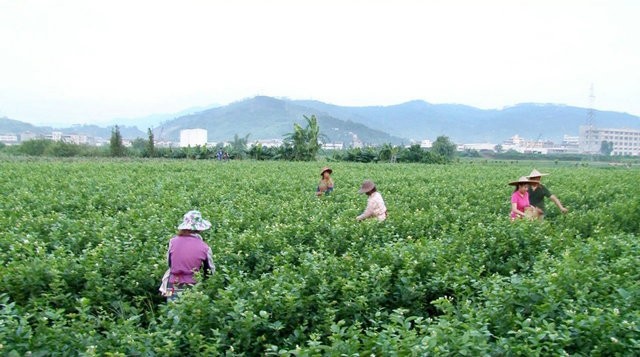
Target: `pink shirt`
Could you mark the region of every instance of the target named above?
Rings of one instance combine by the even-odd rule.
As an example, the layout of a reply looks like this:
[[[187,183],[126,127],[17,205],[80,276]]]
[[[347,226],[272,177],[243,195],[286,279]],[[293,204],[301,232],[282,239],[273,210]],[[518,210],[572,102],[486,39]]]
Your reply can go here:
[[[208,267],[213,272],[215,269],[212,259],[212,252],[209,246],[197,235],[191,235],[189,236],[175,236],[170,240],[168,254],[170,261],[170,272],[171,274],[170,281],[174,283],[178,282],[192,284],[196,283],[193,277],[194,272],[198,271],[204,266]]]
[[[387,209],[383,199],[379,192],[375,192],[368,197],[367,206],[365,210],[362,214],[357,217],[359,220],[364,219],[371,217],[376,217],[380,221],[384,221],[386,218]]]
[[[516,191],[512,194],[511,199],[511,203],[516,203],[517,207],[518,210],[524,212],[525,208],[530,206],[529,199],[529,195],[527,191],[523,194],[522,194],[518,191]],[[512,219],[518,218],[518,215],[514,212],[512,211],[510,215]]]

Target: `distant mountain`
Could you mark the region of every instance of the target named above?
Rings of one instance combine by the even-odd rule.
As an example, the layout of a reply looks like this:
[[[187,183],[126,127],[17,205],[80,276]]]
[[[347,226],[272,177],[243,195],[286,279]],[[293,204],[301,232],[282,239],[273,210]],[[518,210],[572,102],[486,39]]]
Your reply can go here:
[[[114,119],[104,123],[103,125],[107,126],[122,125],[135,126],[141,130],[146,132],[147,128],[153,128],[159,126],[164,122],[170,120],[183,116],[199,112],[221,106],[218,104],[211,104],[206,106],[199,106],[193,107],[173,113],[161,114],[155,114],[134,118],[122,118]]]
[[[292,132],[294,122],[304,124],[304,116],[316,115],[321,131],[328,137],[328,141],[351,143],[354,133],[363,143],[376,144],[390,142],[399,144],[403,142],[401,138],[392,136],[382,131],[372,129],[361,123],[342,120],[315,109],[299,105],[293,102],[269,97],[259,96],[253,98],[233,103],[226,106],[211,109],[177,118],[166,122],[154,129],[155,137],[161,140],[178,140],[180,129],[199,128],[208,129],[208,141],[221,141],[230,140],[236,134],[243,136],[250,133],[249,140],[281,138],[287,133]]]
[[[19,134],[25,132],[30,132],[38,134],[42,134],[48,131],[49,127],[40,127],[27,123],[16,120],[10,119],[3,116],[0,120],[0,134]]]
[[[52,131],[59,131],[65,134],[81,134],[96,137],[100,137],[106,139],[110,138],[113,126],[107,127],[102,127],[95,125],[75,125],[71,127],[63,128],[54,128],[47,126],[35,126],[31,124],[7,118],[0,118],[0,134],[15,134],[17,135],[28,132],[42,135],[51,134]],[[123,138],[128,139],[134,139],[140,137],[146,137],[146,133],[133,126],[119,126],[119,128]]]
[[[59,131],[60,131],[66,134],[80,134],[107,139],[111,137],[112,130],[115,126],[103,127],[95,125],[76,125],[67,128],[53,129]],[[124,139],[146,138],[147,134],[146,131],[142,131],[135,126],[118,125],[121,134]]]
[[[306,100],[292,101],[299,105],[316,109],[335,117],[356,122],[402,137],[418,140],[428,138],[432,140],[441,135],[447,135],[455,142],[461,143],[482,142],[491,142],[498,143],[516,134],[531,139],[538,138],[560,142],[564,134],[578,135],[579,126],[586,124],[588,109],[562,105],[525,103],[499,110],[484,110],[468,106],[455,104],[431,104],[420,100],[389,106],[346,107]],[[623,127],[640,129],[640,118],[629,114],[609,111],[594,111],[594,125],[598,127]]]
[[[563,135],[578,135],[580,125],[586,125],[588,109],[563,105],[526,103],[500,109],[484,110],[460,104],[432,104],[419,100],[388,106],[373,106],[357,107],[339,106],[311,100],[291,100],[260,96],[227,105],[194,112],[194,108],[186,110],[186,114],[164,121],[153,129],[156,139],[178,141],[180,129],[203,128],[208,130],[209,141],[228,141],[236,134],[243,136],[250,133],[250,140],[281,138],[285,134],[291,132],[294,122],[304,124],[303,115],[316,115],[322,132],[333,142],[352,143],[353,133],[363,142],[368,144],[393,143],[398,144],[427,139],[433,140],[440,135],[447,135],[456,143],[490,142],[499,143],[516,134],[529,139],[543,139],[561,143]],[[28,131],[43,134],[56,130],[69,134],[74,133],[109,138],[111,133],[111,126],[105,128],[97,125],[77,125],[69,128],[57,129],[36,126],[7,118],[0,118],[0,133],[20,133]],[[626,113],[607,111],[594,111],[594,125],[601,128],[629,128],[640,129],[640,118]],[[134,126],[121,125],[120,128],[124,138],[146,137],[146,129],[140,130]]]

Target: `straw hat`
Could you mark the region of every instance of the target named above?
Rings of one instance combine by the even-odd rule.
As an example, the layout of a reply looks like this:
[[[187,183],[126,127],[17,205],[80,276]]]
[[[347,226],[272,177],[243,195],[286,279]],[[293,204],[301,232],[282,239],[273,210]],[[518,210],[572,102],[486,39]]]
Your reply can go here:
[[[369,180],[365,180],[362,184],[360,189],[359,189],[358,193],[363,194],[361,193],[366,193],[372,190],[376,187],[373,181]]]
[[[320,176],[323,176],[324,172],[329,172],[329,174],[332,174],[332,169],[329,167],[323,167],[321,170]]]
[[[513,181],[507,184],[510,185],[514,185],[514,186],[522,184],[529,184],[535,181],[533,181],[529,179],[525,176],[521,176],[517,181]]]
[[[204,231],[212,227],[209,221],[203,219],[200,211],[193,210],[188,212],[184,215],[182,223],[178,226],[178,230]]]
[[[533,169],[531,173],[527,176],[528,178],[537,177],[547,176],[549,174],[545,173],[542,173],[535,169]]]

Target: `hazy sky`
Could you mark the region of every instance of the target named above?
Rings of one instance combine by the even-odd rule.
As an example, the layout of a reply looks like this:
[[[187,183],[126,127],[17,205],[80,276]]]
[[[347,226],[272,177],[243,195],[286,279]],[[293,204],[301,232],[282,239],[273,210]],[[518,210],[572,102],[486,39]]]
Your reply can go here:
[[[115,118],[144,116],[155,113],[171,113],[195,106],[226,103],[257,95],[319,100],[342,105],[389,105],[419,98],[432,103],[460,103],[485,108],[500,108],[522,102],[559,103],[587,107],[590,84],[594,83],[596,109],[623,111],[640,116],[640,1],[541,0],[425,1],[243,1],[135,1],[92,0],[56,1],[0,0],[0,116],[36,123],[99,123]]]

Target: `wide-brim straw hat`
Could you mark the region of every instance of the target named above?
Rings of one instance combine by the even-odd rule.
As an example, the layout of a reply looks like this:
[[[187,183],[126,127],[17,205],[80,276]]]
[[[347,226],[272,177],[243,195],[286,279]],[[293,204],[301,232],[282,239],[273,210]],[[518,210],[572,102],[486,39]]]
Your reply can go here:
[[[323,176],[324,172],[329,172],[329,174],[332,174],[333,171],[332,170],[330,167],[324,167],[321,169],[320,176]]]
[[[193,210],[188,212],[184,215],[182,223],[178,226],[178,230],[204,231],[211,228],[211,223],[203,218],[201,212]]]
[[[509,182],[508,185],[512,185],[529,184],[535,182],[526,177],[527,176],[522,176],[516,181]]]
[[[530,178],[535,177],[540,177],[550,175],[546,173],[542,173],[535,169],[533,169],[531,173],[526,177]]]
[[[362,184],[360,189],[359,189],[358,193],[363,194],[361,193],[366,193],[372,190],[376,187],[373,181],[369,180],[365,180]]]

